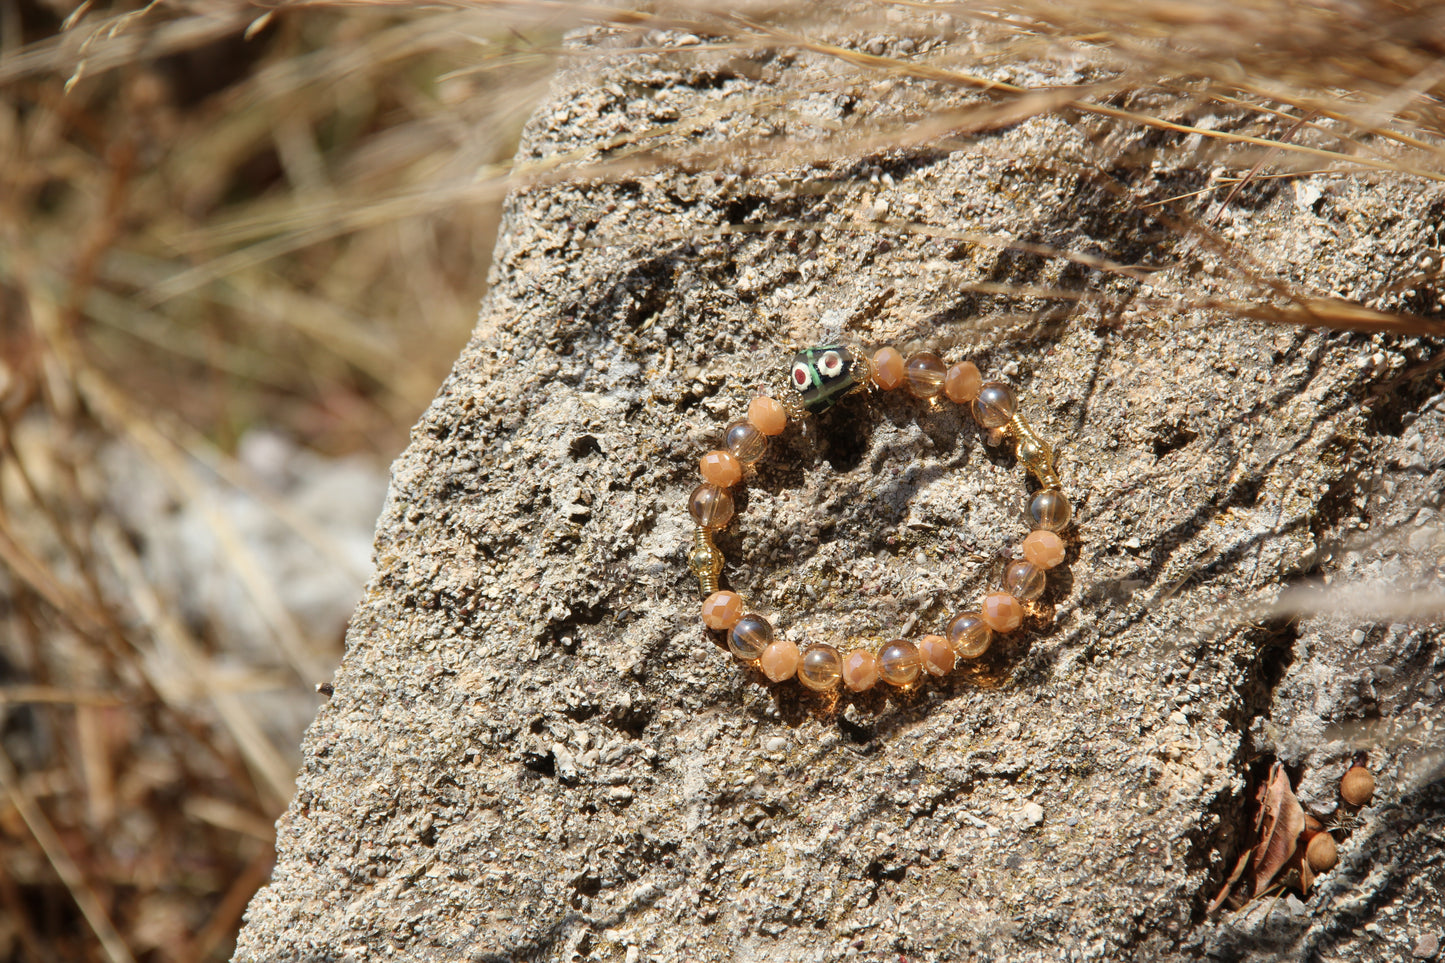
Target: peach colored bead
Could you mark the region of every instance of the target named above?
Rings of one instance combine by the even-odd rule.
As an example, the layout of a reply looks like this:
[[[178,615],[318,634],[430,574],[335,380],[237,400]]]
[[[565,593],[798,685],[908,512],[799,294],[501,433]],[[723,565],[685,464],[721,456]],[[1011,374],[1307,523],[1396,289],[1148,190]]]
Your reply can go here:
[[[1022,607],[1018,600],[1006,593],[995,593],[986,596],[981,607],[981,612],[983,619],[993,631],[1006,632],[1018,628],[1022,621]]]
[[[879,675],[879,666],[874,654],[865,650],[855,650],[845,657],[843,665],[843,681],[847,688],[856,693],[869,689],[877,682]]]
[[[744,601],[738,594],[728,591],[718,591],[709,595],[702,605],[702,619],[709,628],[720,630],[729,630],[741,619],[744,609]]]
[[[905,381],[906,371],[903,356],[895,348],[887,347],[876,352],[872,357],[873,371],[873,381],[878,387],[889,390],[899,387]]]
[[[1065,559],[1065,547],[1063,541],[1056,533],[1046,530],[1036,530],[1026,537],[1022,546],[1025,559],[1040,568],[1047,569],[1057,566]]]
[[[962,404],[975,400],[983,384],[980,370],[971,362],[964,361],[949,368],[944,380],[944,390],[948,398],[956,403]]]
[[[783,432],[787,422],[786,411],[781,403],[771,397],[761,396],[754,399],[749,405],[747,420],[765,435],[774,436]]]
[[[793,642],[785,640],[777,640],[766,647],[759,659],[759,664],[764,674],[774,683],[780,682],[794,676],[798,668],[800,660],[799,650]]]
[[[717,450],[705,454],[700,461],[701,474],[708,483],[724,488],[737,484],[742,478],[742,465],[730,452]]]
[[[935,635],[925,635],[919,641],[917,646],[924,670],[933,676],[942,676],[952,671],[955,665],[956,655],[943,636]]]

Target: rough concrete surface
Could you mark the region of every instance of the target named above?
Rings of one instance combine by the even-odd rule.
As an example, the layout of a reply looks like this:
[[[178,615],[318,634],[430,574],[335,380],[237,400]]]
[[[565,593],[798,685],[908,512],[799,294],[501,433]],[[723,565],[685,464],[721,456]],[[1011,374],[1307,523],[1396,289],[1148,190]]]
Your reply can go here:
[[[1441,626],[1404,608],[1439,590],[1445,555],[1445,394],[1440,393],[1441,340],[1313,332],[1161,303],[1258,296],[1220,256],[1185,244],[1138,201],[1186,194],[1211,182],[1185,137],[1054,113],[940,147],[874,150],[803,163],[677,165],[520,188],[509,202],[492,288],[474,337],[397,463],[376,540],[377,573],[354,618],[333,694],[308,732],[297,797],[280,824],[275,876],[252,902],[236,960],[1186,960],[1423,958],[1445,931],[1440,716]],[[684,563],[697,461],[762,384],[782,392],[792,350],[830,337],[964,356],[1015,385],[1033,425],[1059,448],[1062,478],[1078,509],[1068,558],[1034,615],[978,668],[914,690],[826,700],[741,667],[699,623],[697,585]],[[796,641],[932,631],[992,587],[1023,534],[1024,471],[950,404],[930,406],[901,394],[858,398],[776,440],[722,539],[729,581]],[[524,136],[523,160],[588,148],[689,115],[710,118],[693,138],[700,153],[765,136],[825,138],[823,119],[846,123],[857,77],[822,57],[762,54],[739,63],[663,52],[597,57],[565,72]],[[1392,174],[1266,180],[1237,196],[1216,226],[1298,290],[1365,298],[1385,289],[1438,228],[1445,192]],[[1355,750],[1366,749],[1381,786],[1315,892],[1211,919],[1203,911],[1235,857],[1251,775],[1276,756],[1290,765],[1312,812],[1334,811],[1333,784]],[[899,227],[908,223],[1163,268],[1143,284],[1072,261]],[[895,78],[873,105],[965,102],[979,94]],[[989,283],[1100,292],[1108,301],[1058,302],[977,289]],[[791,111],[730,110],[769,97]]]

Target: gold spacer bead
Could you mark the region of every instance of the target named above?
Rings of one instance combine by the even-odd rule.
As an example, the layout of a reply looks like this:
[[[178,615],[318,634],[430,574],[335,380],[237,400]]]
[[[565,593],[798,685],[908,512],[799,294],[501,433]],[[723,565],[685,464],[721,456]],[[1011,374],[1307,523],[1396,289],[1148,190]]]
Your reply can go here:
[[[691,571],[698,577],[701,592],[705,598],[719,589],[719,578],[724,562],[724,557],[712,540],[712,533],[707,529],[699,526],[695,529],[693,543],[688,555],[688,564]]]
[[[1007,426],[1007,432],[1014,439],[1016,456],[1044,489],[1061,489],[1062,487],[1054,468],[1054,454],[1051,446],[1036,433],[1022,415],[1015,413]]]

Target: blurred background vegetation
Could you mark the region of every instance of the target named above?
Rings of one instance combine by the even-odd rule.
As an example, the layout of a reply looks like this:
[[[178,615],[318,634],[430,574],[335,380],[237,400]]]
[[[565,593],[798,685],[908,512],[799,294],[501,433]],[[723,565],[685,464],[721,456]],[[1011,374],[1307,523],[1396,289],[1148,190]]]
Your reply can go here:
[[[228,957],[247,901],[271,869],[274,821],[291,794],[299,737],[340,654],[345,621],[364,581],[387,466],[464,343],[478,311],[504,191],[525,176],[607,177],[662,163],[731,168],[803,164],[902,147],[963,148],[971,135],[1053,110],[1100,120],[1096,182],[1122,191],[1110,172],[1140,150],[1178,150],[1178,164],[1200,170],[1195,192],[1137,199],[1195,252],[1208,252],[1258,297],[1217,308],[1265,322],[1423,335],[1441,333],[1438,237],[1425,238],[1373,292],[1306,291],[1216,220],[1236,197],[1269,180],[1311,173],[1444,179],[1445,17],[1434,3],[1139,2],[859,4],[860,29],[900,39],[901,60],[829,43],[844,28],[810,4],[690,4],[634,10],[565,2],[299,3],[0,1],[0,959],[210,961]],[[612,31],[614,47],[647,52],[651,28],[684,34],[702,57],[733,57],[739,74],[759,69],[758,50],[804,51],[845,64],[858,99],[848,123],[796,143],[777,138],[705,154],[692,141],[710,117],[680,117],[637,138],[511,167],[521,126],[563,57],[562,33],[584,22]],[[1026,64],[1033,58],[1075,58],[1087,49],[1089,86],[1031,92]],[[1097,259],[929,227],[960,243],[985,242],[1098,267]],[[980,91],[970,107],[940,109],[927,83]],[[719,111],[781,112],[794,106],[719,97]],[[1097,303],[1104,295],[1084,290],[1044,295]],[[1439,356],[1409,378],[1439,382]],[[924,230],[879,218],[877,230]],[[806,225],[748,225],[747,230],[800,230]]]
[[[239,2],[113,3],[0,2],[0,727],[0,960],[213,960],[228,957],[245,903],[270,871],[274,820],[290,796],[301,733],[340,654],[344,624],[364,582],[388,464],[458,353],[477,315],[515,139],[553,66],[554,11],[388,5],[301,4],[274,9]]]

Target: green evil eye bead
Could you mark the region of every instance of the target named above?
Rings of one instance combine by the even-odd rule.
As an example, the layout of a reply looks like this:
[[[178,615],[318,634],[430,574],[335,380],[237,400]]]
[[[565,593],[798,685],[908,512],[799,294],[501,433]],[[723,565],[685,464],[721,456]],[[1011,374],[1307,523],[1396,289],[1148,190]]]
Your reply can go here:
[[[797,353],[793,360],[791,379],[793,387],[801,394],[802,404],[807,411],[817,413],[829,408],[858,383],[858,368],[852,350],[840,345],[828,345],[808,348]]]

